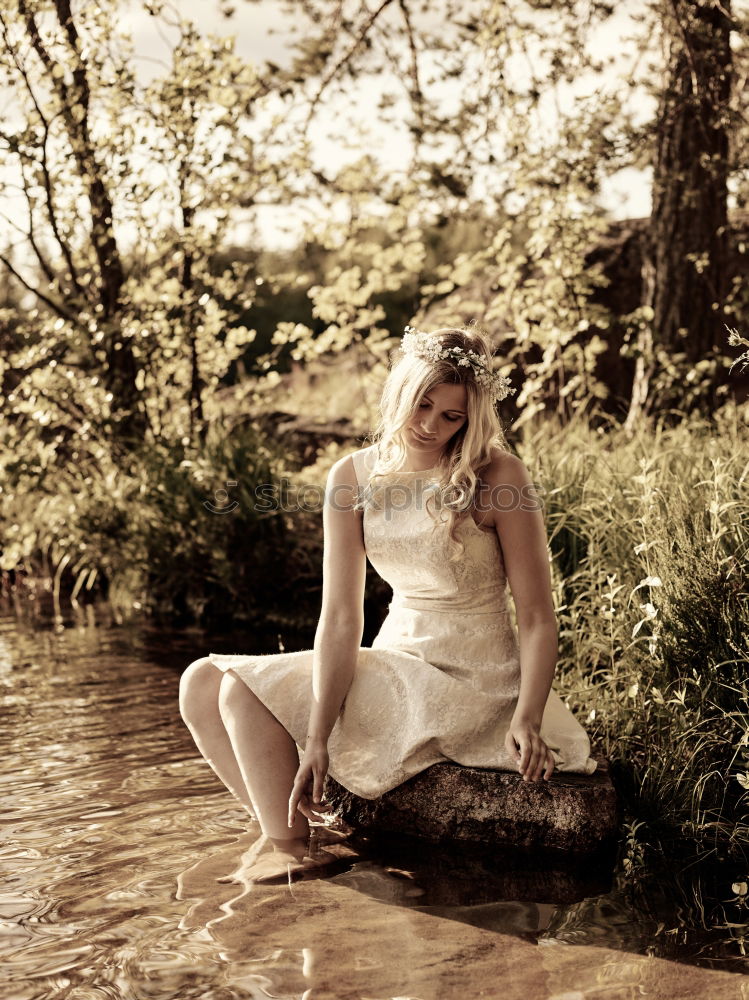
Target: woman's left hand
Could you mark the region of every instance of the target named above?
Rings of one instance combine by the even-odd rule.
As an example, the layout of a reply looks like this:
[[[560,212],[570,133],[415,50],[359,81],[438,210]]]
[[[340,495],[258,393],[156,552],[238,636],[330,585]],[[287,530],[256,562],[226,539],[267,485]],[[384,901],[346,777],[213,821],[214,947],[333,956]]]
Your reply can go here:
[[[524,780],[529,781],[537,781],[543,773],[544,780],[548,780],[554,770],[555,764],[553,755],[540,735],[540,727],[534,723],[527,720],[520,720],[512,719],[505,740],[505,746],[507,750],[514,759]]]
[[[322,801],[324,782],[329,763],[329,757],[326,744],[309,742],[303,754],[294,782],[288,808],[288,826],[292,828],[297,810],[311,822],[319,821],[319,814],[331,811],[331,806]]]

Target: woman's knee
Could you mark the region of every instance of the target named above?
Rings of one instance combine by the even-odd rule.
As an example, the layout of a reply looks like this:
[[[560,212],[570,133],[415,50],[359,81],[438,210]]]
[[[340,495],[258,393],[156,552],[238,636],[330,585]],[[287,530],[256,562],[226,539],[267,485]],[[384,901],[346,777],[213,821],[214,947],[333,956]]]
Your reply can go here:
[[[222,673],[219,668],[212,664],[208,657],[203,657],[191,663],[181,675],[179,687],[179,702],[181,715],[185,721],[190,721],[204,714],[208,705],[214,709],[218,698],[222,677]]]
[[[221,678],[218,694],[218,706],[222,719],[226,720],[231,717],[236,716],[237,712],[247,708],[247,695],[249,690],[242,680],[230,671],[226,671]]]

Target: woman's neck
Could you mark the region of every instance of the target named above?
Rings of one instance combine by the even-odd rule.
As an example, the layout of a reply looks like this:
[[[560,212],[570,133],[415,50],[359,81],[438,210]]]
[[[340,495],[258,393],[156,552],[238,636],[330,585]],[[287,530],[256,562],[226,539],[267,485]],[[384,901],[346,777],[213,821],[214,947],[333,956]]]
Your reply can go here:
[[[430,456],[415,458],[411,458],[407,456],[406,460],[407,468],[403,468],[402,471],[407,472],[413,472],[430,471],[438,466],[441,460],[441,456],[433,456],[430,461]]]

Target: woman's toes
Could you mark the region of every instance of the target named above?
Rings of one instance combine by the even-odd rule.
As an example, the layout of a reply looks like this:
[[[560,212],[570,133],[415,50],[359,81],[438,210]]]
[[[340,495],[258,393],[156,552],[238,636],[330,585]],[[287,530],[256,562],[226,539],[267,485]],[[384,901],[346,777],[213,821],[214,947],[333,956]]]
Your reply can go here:
[[[304,859],[300,860],[293,855],[282,852],[273,852],[260,858],[242,872],[243,878],[251,882],[260,883],[269,882],[281,879],[285,880],[304,869]]]
[[[234,881],[263,884],[303,877],[308,874],[313,875],[317,871],[335,862],[342,862],[346,859],[319,846],[310,846],[309,852],[302,857],[287,851],[274,851],[256,858],[249,864],[244,864],[230,876],[216,880],[224,882]]]
[[[292,855],[280,853],[268,855],[260,859],[249,869],[245,873],[245,877],[254,882],[260,883],[269,882],[274,880],[301,877],[315,872],[341,860],[335,855],[321,848],[318,848],[300,859]]]

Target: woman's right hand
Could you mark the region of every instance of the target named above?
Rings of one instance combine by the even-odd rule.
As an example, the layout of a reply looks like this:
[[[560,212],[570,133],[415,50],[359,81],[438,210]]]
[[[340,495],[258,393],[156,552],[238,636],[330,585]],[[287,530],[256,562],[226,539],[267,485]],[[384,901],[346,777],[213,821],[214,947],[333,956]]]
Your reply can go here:
[[[308,741],[297,772],[289,801],[288,826],[293,828],[297,809],[310,821],[319,821],[319,814],[330,811],[331,806],[322,802],[324,780],[328,770],[329,760],[327,744],[317,741]]]
[[[548,780],[555,769],[555,760],[550,750],[540,734],[540,724],[513,717],[505,738],[505,747],[513,758],[524,780],[533,782],[539,780],[543,774],[543,780]]]

